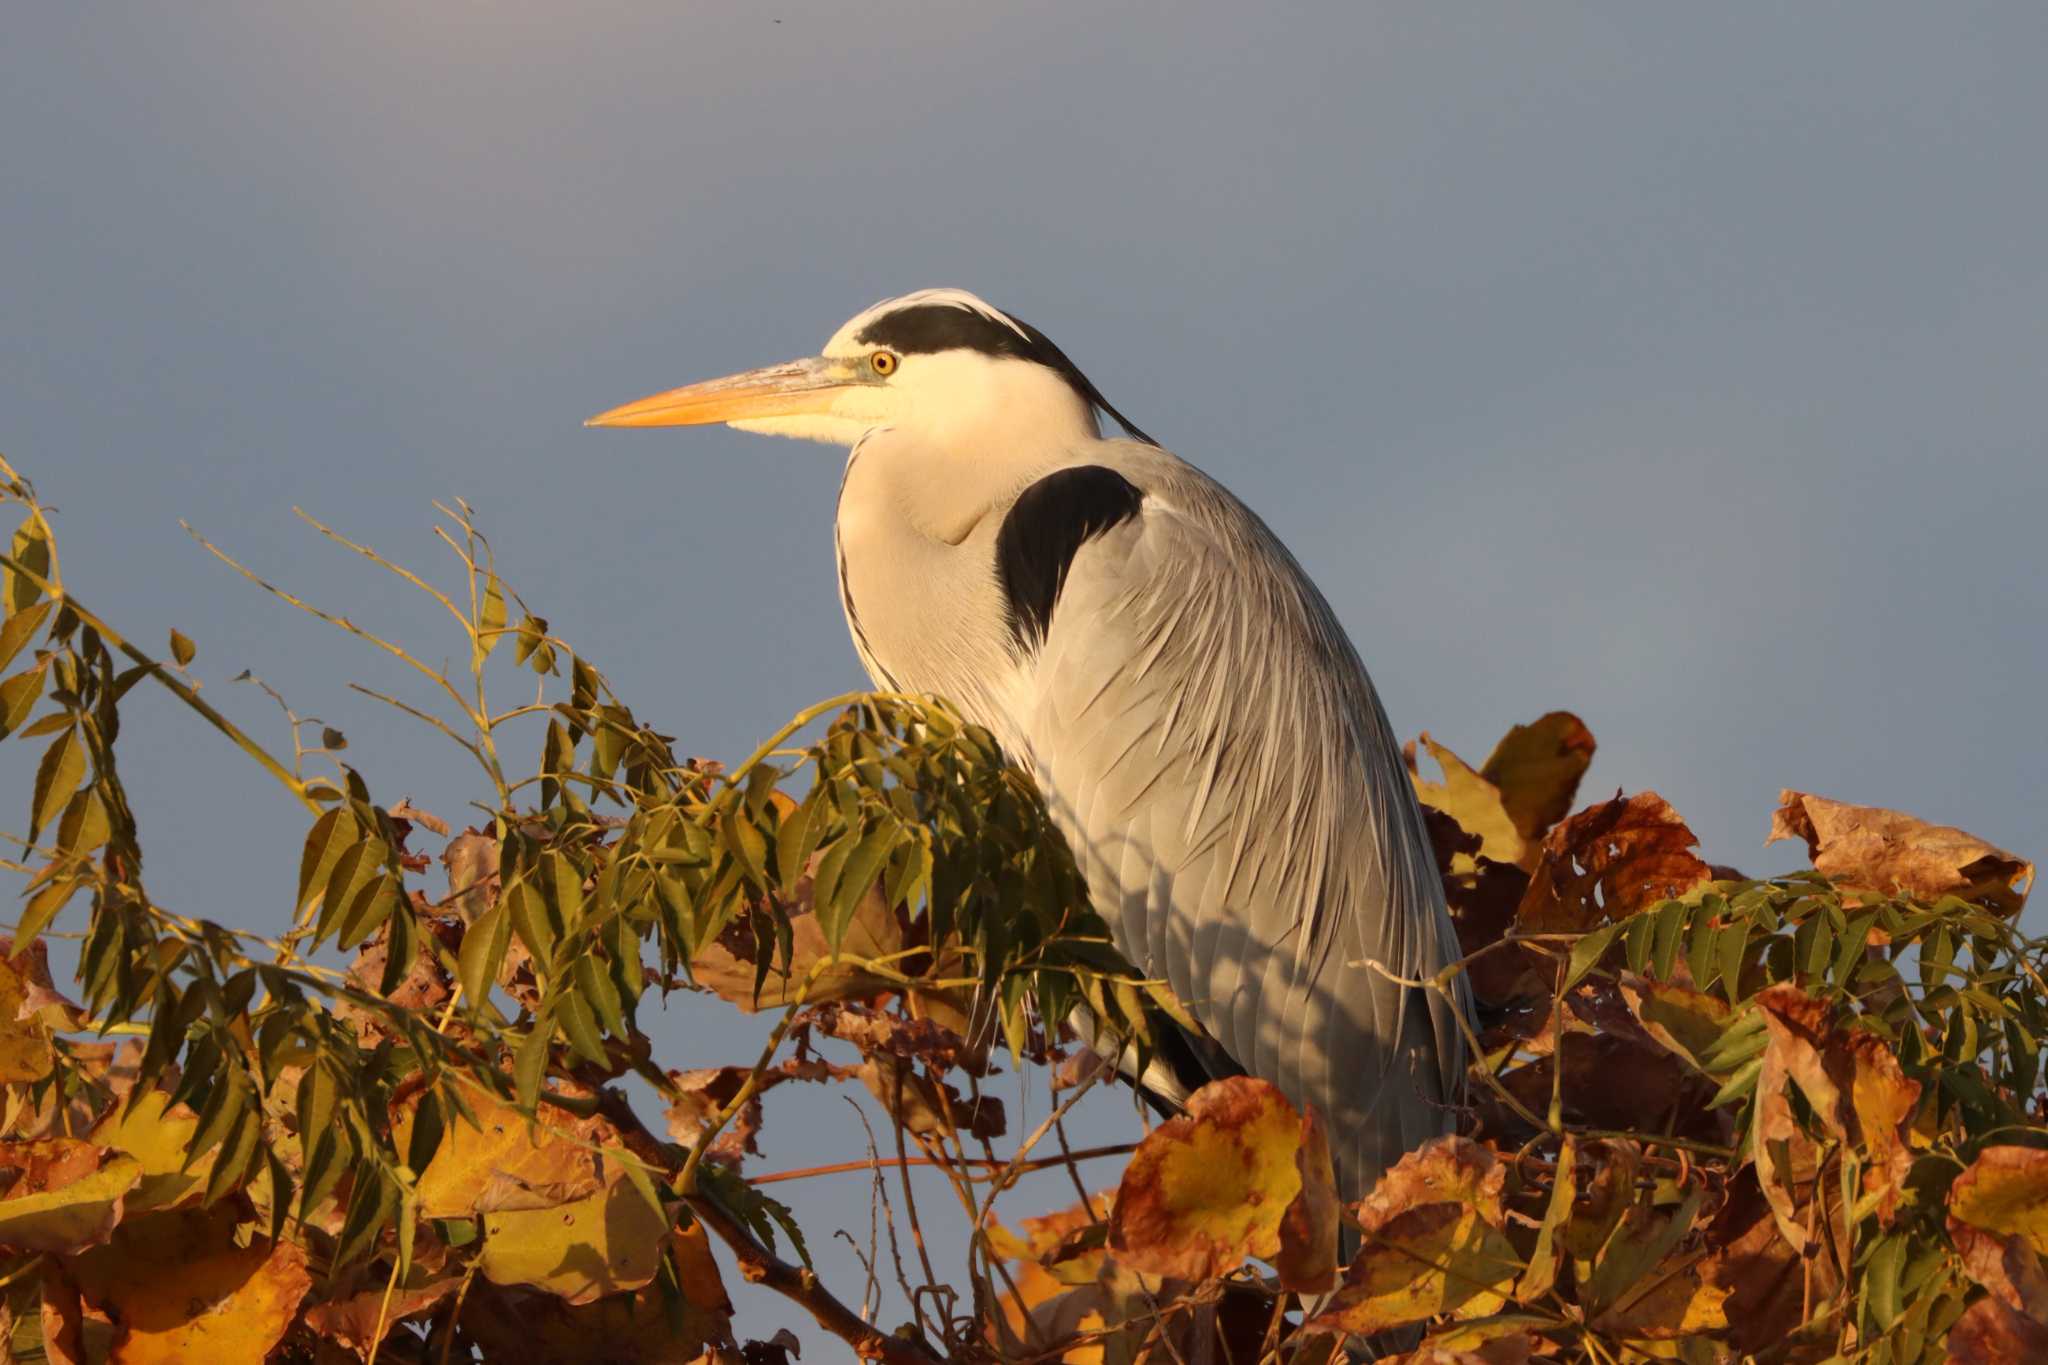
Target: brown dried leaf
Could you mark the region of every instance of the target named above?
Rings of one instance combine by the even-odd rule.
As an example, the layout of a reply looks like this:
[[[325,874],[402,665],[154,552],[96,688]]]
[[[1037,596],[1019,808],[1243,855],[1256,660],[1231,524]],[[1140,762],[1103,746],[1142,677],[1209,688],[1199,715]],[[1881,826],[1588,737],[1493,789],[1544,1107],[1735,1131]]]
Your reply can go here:
[[[441,858],[447,875],[448,893],[443,905],[450,908],[466,923],[473,923],[496,904],[500,889],[500,842],[488,833],[471,828],[446,843]]]
[[[1804,1295],[1813,1293],[1816,1302],[1826,1302],[1841,1284],[1831,1261],[1823,1256],[1804,1263],[1779,1235],[1775,1214],[1747,1171],[1730,1187],[1730,1197],[1710,1228],[1705,1242],[1712,1249],[1703,1272],[1709,1284],[1727,1292],[1721,1303],[1732,1342],[1743,1351],[1759,1352],[1781,1344],[1805,1319]]]
[[[1952,1365],[2028,1365],[2048,1358],[2048,1325],[2022,1314],[1994,1296],[1979,1300],[1964,1312],[1949,1331],[1947,1360]]]
[[[984,1140],[1002,1136],[1007,1130],[1005,1108],[997,1097],[985,1095],[969,1100],[952,1086],[920,1074],[911,1060],[888,1053],[876,1053],[866,1058],[856,1072],[867,1089],[905,1131],[918,1134],[938,1134],[956,1127]]]
[[[82,1304],[77,1288],[65,1273],[62,1260],[53,1259],[45,1263],[40,1275],[40,1297],[39,1314],[45,1358],[52,1365],[85,1365],[88,1359],[83,1338]],[[7,1344],[11,1336],[0,1336],[0,1344]]]
[[[1300,1182],[1299,1192],[1286,1208],[1279,1227],[1279,1249],[1273,1261],[1281,1286],[1300,1293],[1319,1293],[1334,1288],[1338,1266],[1340,1213],[1332,1158],[1327,1135],[1319,1115],[1311,1108],[1302,1117],[1296,1164]]]
[[[13,940],[0,935],[0,1084],[15,1084],[38,1081],[48,1074],[53,1064],[50,1025],[28,1004],[33,991],[52,989],[45,942],[38,937],[18,958],[14,953]]]
[[[1429,1140],[1390,1169],[1356,1210],[1364,1244],[1344,1274],[1343,1282],[1321,1313],[1304,1324],[1303,1331],[1369,1334],[1450,1313],[1468,1318],[1500,1310],[1524,1266],[1505,1234],[1506,1214],[1502,1198],[1506,1170],[1489,1149],[1466,1138],[1448,1137]]]
[[[1833,1028],[1830,1007],[1787,982],[1761,990],[1756,997],[1770,1031],[1758,1093],[1774,1134],[1781,1135],[1791,1116],[1783,1110],[1782,1078],[1790,1077],[1834,1136],[1857,1152],[1863,1168],[1863,1190],[1887,1225],[1893,1220],[1911,1163],[1905,1130],[1917,1107],[1922,1086],[1906,1078],[1894,1053],[1875,1035]]]
[[[1521,836],[1533,846],[1549,828],[1567,815],[1580,781],[1592,760],[1596,745],[1591,732],[1575,714],[1556,710],[1529,724],[1516,726],[1497,744],[1479,773],[1498,789],[1503,806]]]
[[[1512,928],[1530,878],[1522,868],[1477,856],[1482,841],[1465,831],[1452,816],[1425,804],[1421,809],[1462,955],[1470,957],[1496,944]],[[1542,961],[1523,947],[1511,945],[1472,958],[1465,973],[1480,1001],[1495,1004],[1544,993],[1548,987]]]
[[[1517,915],[1526,929],[1539,932],[1586,932],[1609,920],[1622,920],[1659,901],[1684,895],[1710,878],[1709,866],[1691,851],[1698,841],[1674,809],[1654,792],[1642,792],[1584,809],[1551,830],[1543,839],[1530,884]]]
[[[742,1090],[751,1069],[729,1066],[685,1071],[670,1070],[666,1075],[677,1093],[666,1112],[666,1129],[675,1142],[693,1146],[702,1131]],[[764,1071],[755,1092],[706,1151],[708,1158],[736,1168],[744,1155],[760,1155],[755,1140],[762,1121],[761,1096],[786,1080],[818,1081],[840,1079],[856,1074],[856,1068],[838,1067],[814,1058],[794,1057]]]
[[[652,1286],[575,1305],[545,1293],[475,1284],[469,1301],[476,1309],[463,1314],[463,1328],[480,1346],[485,1360],[517,1361],[522,1365],[584,1365],[597,1361],[633,1362],[637,1365],[687,1365],[709,1349],[729,1345],[731,1309],[715,1279],[707,1287],[689,1269],[695,1258],[685,1256],[679,1331],[673,1324],[659,1288]]]
[[[393,820],[401,820],[420,825],[438,836],[445,838],[451,830],[447,822],[427,811],[416,806],[406,797],[387,812]]]
[[[379,1325],[387,1337],[402,1320],[422,1314],[453,1295],[462,1283],[462,1274],[428,1273],[417,1267],[409,1284],[394,1287],[387,1301],[383,1279],[353,1295],[313,1306],[304,1312],[304,1321],[309,1329],[364,1357],[379,1338]]]
[[[1202,1282],[1235,1269],[1248,1255],[1270,1260],[1281,1250],[1280,1224],[1303,1187],[1297,1157],[1303,1130],[1302,1117],[1274,1085],[1251,1077],[1232,1077],[1205,1085],[1190,1097],[1184,1113],[1154,1129],[1138,1146],[1123,1175],[1110,1221],[1110,1249],[1119,1260],[1140,1272]]]
[[[1815,869],[1838,881],[1887,893],[1900,893],[1931,900],[1950,894],[2013,915],[2021,909],[2034,880],[2035,864],[1955,828],[1933,825],[1903,812],[1848,804],[1785,788],[1766,842],[1795,837],[1804,840]]]
[[[729,923],[716,940],[701,947],[689,965],[694,981],[748,1012],[787,1006],[808,979],[811,983],[802,998],[809,1004],[838,1000],[872,1000],[898,990],[893,982],[868,974],[857,965],[859,959],[882,959],[924,942],[923,927],[890,910],[878,879],[858,904],[844,932],[838,961],[812,908],[812,876],[803,876],[782,908],[788,914],[792,939],[791,964],[785,976],[779,957],[755,996],[755,933],[744,915]],[[925,962],[914,956],[897,960],[896,966],[911,976],[925,971]],[[814,872],[820,859],[814,854],[810,866]]]

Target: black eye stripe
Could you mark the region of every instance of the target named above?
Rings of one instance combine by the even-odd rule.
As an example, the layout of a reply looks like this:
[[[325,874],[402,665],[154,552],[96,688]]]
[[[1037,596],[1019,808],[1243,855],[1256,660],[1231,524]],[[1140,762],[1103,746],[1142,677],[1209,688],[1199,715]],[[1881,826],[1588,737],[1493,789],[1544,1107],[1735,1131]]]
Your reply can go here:
[[[1061,374],[1082,398],[1116,421],[1133,438],[1151,445],[1158,444],[1111,406],[1096,387],[1059,348],[1035,328],[1015,318],[1005,320],[948,304],[919,304],[887,313],[864,328],[855,339],[862,345],[884,347],[901,355],[928,354],[963,348],[992,356],[1022,359],[1043,365]]]

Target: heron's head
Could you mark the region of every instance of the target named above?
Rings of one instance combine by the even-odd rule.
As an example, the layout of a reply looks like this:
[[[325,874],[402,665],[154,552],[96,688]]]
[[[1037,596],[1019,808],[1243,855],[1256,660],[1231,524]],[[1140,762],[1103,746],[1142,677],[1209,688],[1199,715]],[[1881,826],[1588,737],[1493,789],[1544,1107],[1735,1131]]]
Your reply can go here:
[[[588,419],[591,426],[660,426],[722,423],[743,430],[851,446],[872,430],[885,427],[973,450],[988,436],[1026,444],[1096,436],[1098,411],[1108,414],[1140,441],[1148,439],[1114,410],[1064,353],[1038,330],[964,291],[937,288],[886,300],[857,315],[836,331],[819,355],[654,394]]]

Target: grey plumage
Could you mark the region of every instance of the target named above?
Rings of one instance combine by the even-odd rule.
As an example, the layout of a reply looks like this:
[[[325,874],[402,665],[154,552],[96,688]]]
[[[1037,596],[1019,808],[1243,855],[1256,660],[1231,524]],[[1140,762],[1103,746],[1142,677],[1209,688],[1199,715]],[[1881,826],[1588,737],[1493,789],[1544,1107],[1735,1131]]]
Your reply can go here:
[[[817,359],[653,396],[597,420],[625,426],[711,421],[850,444],[835,530],[841,594],[859,656],[880,686],[943,696],[1033,770],[1119,947],[1139,970],[1162,979],[1230,1060],[1326,1118],[1344,1197],[1355,1200],[1404,1152],[1449,1128],[1465,1058],[1453,1000],[1388,979],[1431,976],[1458,952],[1432,857],[1398,748],[1362,664],[1324,599],[1266,525],[1213,479],[1147,440],[1103,440],[1095,422],[1102,395],[1038,332],[960,291],[931,291],[879,304],[845,325]],[[1144,1079],[1178,1101],[1176,1079],[1156,1069]]]

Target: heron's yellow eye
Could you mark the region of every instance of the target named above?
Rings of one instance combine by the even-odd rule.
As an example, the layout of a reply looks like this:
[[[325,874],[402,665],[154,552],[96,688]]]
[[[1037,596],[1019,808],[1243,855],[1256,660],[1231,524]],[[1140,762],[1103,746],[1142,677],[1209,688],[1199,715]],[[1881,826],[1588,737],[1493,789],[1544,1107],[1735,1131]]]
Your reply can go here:
[[[877,351],[870,356],[869,361],[872,371],[879,376],[886,377],[895,371],[899,363],[896,355],[887,351]]]

